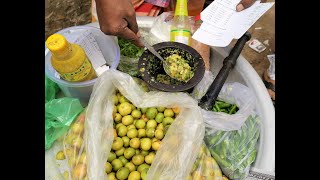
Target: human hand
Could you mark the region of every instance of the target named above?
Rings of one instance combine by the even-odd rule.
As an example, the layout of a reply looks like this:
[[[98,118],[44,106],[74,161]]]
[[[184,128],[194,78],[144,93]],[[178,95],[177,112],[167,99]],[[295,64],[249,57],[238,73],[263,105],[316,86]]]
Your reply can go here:
[[[136,20],[136,15],[133,6],[129,0],[96,0],[97,13],[100,27],[101,31],[108,35],[112,35],[121,37],[131,41],[136,45],[140,47],[145,47],[139,39],[140,35],[138,32],[138,26]]]
[[[250,7],[256,0],[241,0],[237,6],[236,5],[236,10],[239,12],[245,9]],[[263,3],[267,1],[266,0],[262,0],[259,2]]]

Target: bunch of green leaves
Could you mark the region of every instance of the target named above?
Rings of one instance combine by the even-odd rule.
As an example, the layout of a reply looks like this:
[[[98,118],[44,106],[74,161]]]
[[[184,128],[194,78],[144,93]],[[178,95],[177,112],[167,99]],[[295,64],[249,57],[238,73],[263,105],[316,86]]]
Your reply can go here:
[[[131,42],[128,40],[122,38],[118,38],[118,42],[120,49],[120,54],[124,56],[126,56],[130,58],[138,58],[143,54],[144,50],[144,48],[141,48],[136,46]]]

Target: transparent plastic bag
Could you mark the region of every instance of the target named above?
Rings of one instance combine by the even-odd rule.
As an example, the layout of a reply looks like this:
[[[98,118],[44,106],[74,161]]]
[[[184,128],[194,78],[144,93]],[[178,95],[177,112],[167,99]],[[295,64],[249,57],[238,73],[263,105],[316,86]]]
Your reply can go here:
[[[173,17],[173,13],[171,12],[165,12],[163,13],[157,17],[155,19],[151,28],[149,32],[150,36],[154,37],[158,39],[158,42],[155,43],[157,43],[170,40],[170,35],[171,21]]]
[[[54,99],[50,101],[45,104],[45,148],[46,150],[50,148],[57,138],[61,137],[69,128],[71,124],[75,119],[79,113],[84,109],[81,105],[79,100],[74,98],[64,97],[65,98]]]
[[[202,79],[194,88],[191,94],[195,99],[200,100],[206,93],[208,89],[214,80],[214,79],[213,75],[211,71],[205,71],[204,77]]]
[[[249,172],[250,166],[254,161],[256,157],[257,153],[257,144],[260,133],[260,119],[254,115],[250,115],[242,126],[241,129],[232,131],[223,131],[219,130],[214,127],[206,127],[206,131],[204,140],[206,144],[209,149],[212,156],[218,163],[223,173],[231,179],[245,179]]]
[[[138,62],[141,55],[143,54],[144,50],[145,49],[136,46],[131,42],[127,40],[122,38],[118,38],[117,41],[120,48],[120,60],[117,69],[130,75],[134,77],[138,77],[141,75],[140,74],[138,66]]]
[[[163,12],[162,14],[155,18],[155,19],[150,29],[149,33],[145,36],[144,36],[147,41],[152,45],[162,42],[170,41],[170,30],[172,22],[174,15],[173,11],[168,11],[170,12]],[[188,16],[189,23],[191,27],[191,33],[195,32],[196,27],[195,26],[195,17],[193,16]]]
[[[67,179],[80,180],[86,180],[87,178],[86,173],[87,175],[87,162],[85,146],[84,137],[84,129],[85,113],[84,109],[76,118],[76,119],[71,125],[67,132],[61,138],[57,139],[56,143],[47,151],[45,157],[46,157],[45,174],[47,180],[53,180],[62,179],[69,180]]]
[[[49,79],[46,75],[45,78],[45,103],[49,102],[51,100],[55,99],[56,95],[59,90],[59,88],[57,84]]]
[[[223,112],[218,112],[208,111],[201,109],[205,125],[209,127],[213,127],[220,130],[227,131],[236,130],[240,129],[242,125],[251,114],[254,113],[254,109],[256,104],[256,99],[254,94],[248,87],[237,82],[232,83],[225,83],[220,92],[217,99],[231,104],[236,104],[239,109],[235,114],[231,115],[227,114]]]
[[[195,162],[189,175],[187,178],[187,180],[196,180],[200,179],[207,180],[223,180],[222,178],[223,176],[218,164],[217,163],[214,158],[212,158],[208,148],[206,147],[205,143],[203,143],[200,149],[200,151]]]
[[[179,180],[184,179],[190,171],[199,151],[204,135],[204,127],[201,113],[196,101],[188,95],[184,93],[172,93],[152,91],[150,92],[144,92],[135,81],[134,79],[127,74],[114,70],[108,70],[99,78],[94,87],[93,93],[91,97],[87,111],[87,115],[85,123],[85,138],[88,162],[87,177],[90,179],[96,179],[98,180],[106,178],[105,168],[105,164],[109,155],[114,138],[113,129],[113,119],[112,115],[114,104],[112,97],[117,89],[135,106],[141,108],[161,106],[162,107],[180,107],[181,111],[179,115],[171,125],[161,143],[161,147],[157,152],[148,172],[146,179],[163,179],[168,180],[175,179]]]
[[[60,170],[61,166],[59,166],[59,161],[57,165],[56,155],[57,153],[63,149],[63,143],[62,145],[63,138],[61,141],[60,137],[49,149],[45,151],[45,180],[65,180],[62,173]],[[67,164],[65,161],[65,165],[67,168]]]
[[[118,70],[126,73],[130,75],[131,76],[135,77],[139,77],[140,76],[139,67],[138,69],[138,64],[139,58],[131,58],[121,55],[119,64],[117,68]]]

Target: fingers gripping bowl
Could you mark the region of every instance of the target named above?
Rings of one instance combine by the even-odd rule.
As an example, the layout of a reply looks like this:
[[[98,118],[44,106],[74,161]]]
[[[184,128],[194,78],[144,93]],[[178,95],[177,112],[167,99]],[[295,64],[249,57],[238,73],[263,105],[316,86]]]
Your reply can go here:
[[[142,78],[149,85],[153,88],[163,91],[172,92],[176,92],[185,91],[189,90],[198,84],[202,79],[204,75],[205,69],[204,61],[201,56],[196,50],[191,47],[181,43],[175,42],[163,42],[154,45],[155,50],[165,59],[170,56],[176,54],[180,56],[185,60],[185,62],[189,64],[194,75],[188,82],[179,81],[169,77],[165,72],[163,68],[162,61],[155,57],[152,53],[147,50],[143,53],[139,60],[138,65]]]

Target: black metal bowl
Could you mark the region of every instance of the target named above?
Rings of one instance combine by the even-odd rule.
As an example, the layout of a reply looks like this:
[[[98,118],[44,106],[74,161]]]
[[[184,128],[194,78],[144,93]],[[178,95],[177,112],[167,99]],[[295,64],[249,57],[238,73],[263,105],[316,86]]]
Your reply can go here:
[[[163,68],[162,61],[157,58],[152,53],[147,50],[145,50],[139,60],[138,65],[141,75],[142,79],[149,85],[154,88],[163,91],[172,92],[176,92],[185,91],[189,90],[198,84],[202,79],[204,75],[205,69],[205,65],[203,60],[200,54],[196,50],[191,47],[181,43],[175,42],[163,42],[153,45],[153,46],[158,53],[164,58],[165,58],[173,54],[177,54],[184,58],[190,66],[192,71],[194,72],[194,76],[187,82],[178,81],[167,76],[167,83],[157,81],[157,77],[159,74],[163,76],[166,74]]]

